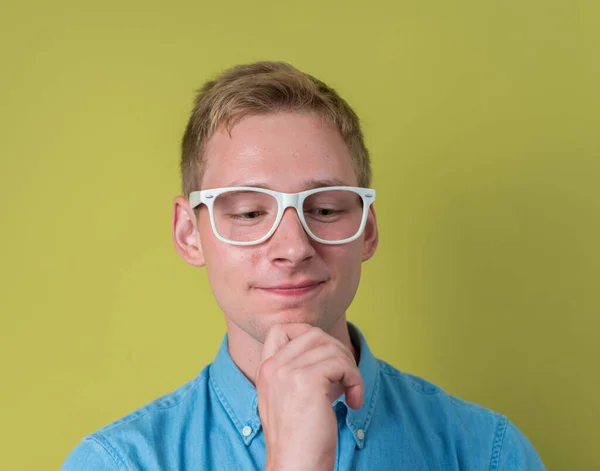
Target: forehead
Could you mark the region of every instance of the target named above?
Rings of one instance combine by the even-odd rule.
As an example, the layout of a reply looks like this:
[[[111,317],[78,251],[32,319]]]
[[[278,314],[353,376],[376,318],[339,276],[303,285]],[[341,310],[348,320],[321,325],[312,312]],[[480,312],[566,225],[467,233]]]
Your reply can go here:
[[[316,113],[301,113],[283,112],[264,115],[253,115],[245,117],[235,124],[229,133],[226,129],[219,129],[209,140],[205,149],[205,170],[201,187],[208,188],[235,186],[265,186],[274,190],[289,192],[302,191],[312,181],[329,181],[352,186],[357,186],[357,179],[351,161],[349,151],[338,130]]]

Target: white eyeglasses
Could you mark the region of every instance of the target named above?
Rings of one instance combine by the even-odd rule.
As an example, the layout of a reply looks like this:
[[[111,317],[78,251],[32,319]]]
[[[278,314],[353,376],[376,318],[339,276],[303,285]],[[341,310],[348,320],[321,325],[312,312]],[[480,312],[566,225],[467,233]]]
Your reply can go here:
[[[373,189],[345,186],[330,186],[294,193],[285,193],[254,187],[234,187],[210,189],[191,192],[189,198],[192,209],[204,204],[208,207],[212,228],[216,237],[223,242],[235,245],[250,245],[262,243],[272,236],[281,221],[285,210],[289,207],[295,208],[304,229],[311,238],[323,244],[342,244],[350,242],[358,238],[364,230],[370,205],[375,201],[376,193]]]

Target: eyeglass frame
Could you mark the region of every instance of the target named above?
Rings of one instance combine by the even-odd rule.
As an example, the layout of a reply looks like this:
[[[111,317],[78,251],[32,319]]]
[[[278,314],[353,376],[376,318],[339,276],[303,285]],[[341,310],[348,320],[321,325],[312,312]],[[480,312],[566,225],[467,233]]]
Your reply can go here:
[[[354,241],[362,234],[366,226],[369,209],[376,199],[376,190],[368,188],[348,186],[337,186],[321,187],[294,193],[286,193],[258,187],[227,187],[192,191],[189,195],[190,206],[194,209],[203,204],[208,208],[213,233],[220,241],[233,245],[242,246],[257,245],[269,239],[277,229],[283,217],[285,210],[289,207],[295,208],[303,228],[310,238],[320,243],[330,245],[340,245]],[[276,199],[278,206],[278,211],[272,227],[265,236],[255,241],[235,241],[225,238],[219,234],[215,223],[213,210],[214,202],[219,195],[232,191],[253,191],[270,195]],[[316,236],[310,229],[305,219],[302,207],[306,198],[316,193],[334,190],[346,190],[356,193],[361,197],[363,204],[363,211],[361,223],[358,230],[354,236],[338,241],[327,241]]]

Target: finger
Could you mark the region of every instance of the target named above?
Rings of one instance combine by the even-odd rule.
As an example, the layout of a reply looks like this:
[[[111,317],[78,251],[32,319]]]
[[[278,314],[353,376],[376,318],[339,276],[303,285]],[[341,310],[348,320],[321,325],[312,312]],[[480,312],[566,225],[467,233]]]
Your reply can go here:
[[[308,324],[293,323],[295,324],[277,324],[272,326],[269,330],[265,339],[261,356],[261,363],[273,356],[281,350],[293,339],[313,328]]]
[[[346,363],[346,367],[348,371],[353,370],[357,371],[360,376],[360,373],[353,357],[349,358],[345,353],[346,348],[335,343],[328,343],[316,347],[295,358],[285,366],[290,370],[298,370],[310,368],[337,358]],[[336,399],[345,391],[348,405],[356,409],[361,408],[363,401],[363,393],[360,389],[356,390],[351,387],[347,388],[341,383],[336,383],[340,386],[332,391],[339,391],[331,393],[332,401]],[[340,369],[345,369],[344,365],[340,365]]]
[[[315,347],[294,358],[284,366],[290,370],[311,366],[317,363],[328,360],[331,358],[338,357],[344,360],[350,368],[357,368],[354,358],[346,353],[346,348],[342,345],[333,342],[329,342]]]
[[[332,344],[337,346],[340,352],[347,356],[349,360],[355,363],[354,357],[352,353],[342,342],[326,333],[318,327],[311,327],[301,334],[292,339],[279,351],[275,357],[276,364],[280,366],[285,365],[293,361],[307,352],[322,345]]]
[[[313,375],[324,377],[331,383],[341,383],[343,389],[346,395],[346,401],[349,406],[354,409],[359,409],[363,406],[364,386],[364,382],[357,368],[347,364],[344,360],[338,357],[334,357],[304,368],[303,371],[309,378]],[[332,402],[340,396],[334,394],[336,397],[330,397]]]

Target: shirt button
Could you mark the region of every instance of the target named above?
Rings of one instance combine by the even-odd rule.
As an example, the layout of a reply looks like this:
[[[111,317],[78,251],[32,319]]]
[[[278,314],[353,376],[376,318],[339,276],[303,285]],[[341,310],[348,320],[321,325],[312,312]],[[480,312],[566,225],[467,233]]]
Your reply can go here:
[[[243,436],[248,437],[252,432],[252,428],[249,426],[245,426],[242,431]]]
[[[362,429],[358,429],[356,433],[359,440],[363,440],[365,436],[365,434],[363,430]]]

